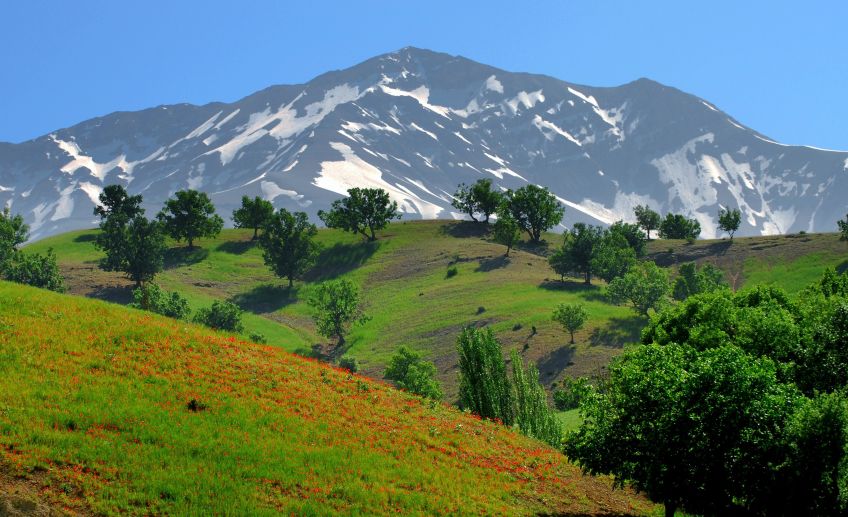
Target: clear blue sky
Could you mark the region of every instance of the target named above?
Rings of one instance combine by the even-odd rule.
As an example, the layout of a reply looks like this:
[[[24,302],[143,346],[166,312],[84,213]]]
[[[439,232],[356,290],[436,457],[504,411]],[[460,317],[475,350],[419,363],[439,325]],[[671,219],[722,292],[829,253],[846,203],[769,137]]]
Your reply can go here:
[[[460,55],[508,70],[542,73],[582,84],[609,86],[647,77],[703,97],[751,127],[781,142],[848,150],[848,2],[714,1],[458,1],[231,1],[71,1],[7,0],[0,7],[0,141],[20,142],[107,112],[183,102],[233,101],[272,84],[304,82],[325,71],[347,67],[365,59],[409,45]]]

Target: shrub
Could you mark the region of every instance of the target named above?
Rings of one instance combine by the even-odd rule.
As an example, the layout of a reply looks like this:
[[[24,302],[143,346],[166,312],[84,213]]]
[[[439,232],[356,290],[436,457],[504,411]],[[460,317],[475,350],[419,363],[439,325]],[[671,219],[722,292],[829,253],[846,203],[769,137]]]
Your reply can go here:
[[[451,278],[457,275],[458,274],[458,270],[456,266],[450,266],[447,270],[446,274],[446,278]]]
[[[190,313],[189,305],[187,300],[176,292],[166,293],[156,284],[152,282],[133,290],[133,302],[129,306],[177,319],[187,319]]]
[[[423,360],[420,353],[402,345],[392,357],[384,373],[384,378],[393,381],[397,387],[430,399],[440,400],[443,396],[441,388],[435,377],[436,371],[435,365],[431,362]]]
[[[239,333],[243,332],[244,328],[241,320],[243,311],[236,305],[232,303],[224,301],[216,301],[209,307],[200,309],[193,320],[196,322],[205,325],[214,329]]]
[[[558,389],[553,392],[553,398],[556,409],[561,410],[570,410],[578,407],[580,403],[591,390],[587,380],[583,378],[574,379],[570,378],[565,378],[562,382],[562,388]]]
[[[267,344],[267,340],[265,336],[262,334],[258,332],[251,332],[249,335],[249,339],[253,342],[259,344]]]
[[[347,356],[342,356],[339,360],[339,367],[350,371],[354,373],[359,370],[359,366],[358,362],[354,357],[345,355]]]
[[[53,250],[49,249],[45,255],[25,253],[16,250],[6,266],[5,271],[0,271],[0,277],[10,281],[59,292],[65,292],[64,279],[60,273]]]

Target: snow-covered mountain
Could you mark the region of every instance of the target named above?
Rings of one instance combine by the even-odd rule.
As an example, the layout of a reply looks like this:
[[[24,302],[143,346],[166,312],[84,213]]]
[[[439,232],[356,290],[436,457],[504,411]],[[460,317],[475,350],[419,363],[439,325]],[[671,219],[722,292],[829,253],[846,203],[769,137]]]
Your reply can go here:
[[[739,123],[704,100],[644,78],[612,89],[576,85],[546,76],[508,72],[462,58],[410,47],[365,61],[349,69],[326,73],[303,85],[272,86],[231,104],[162,106],[138,112],[117,112],[19,144],[0,143],[0,203],[25,216],[35,238],[97,224],[91,210],[103,186],[120,182],[133,194],[142,193],[149,216],[155,214],[169,195],[190,187],[208,192],[226,219],[244,195],[266,197],[278,207],[303,210],[313,216],[354,186],[382,187],[397,201],[406,218],[459,218],[449,203],[458,183],[490,178],[501,188],[517,188],[529,182],[549,187],[566,207],[565,226],[577,221],[607,224],[621,218],[631,221],[633,206],[646,203],[660,211],[682,212],[701,221],[703,237],[714,237],[719,207],[738,207],[744,216],[741,234],[769,234],[799,231],[831,231],[848,209],[848,153],[780,144]]]

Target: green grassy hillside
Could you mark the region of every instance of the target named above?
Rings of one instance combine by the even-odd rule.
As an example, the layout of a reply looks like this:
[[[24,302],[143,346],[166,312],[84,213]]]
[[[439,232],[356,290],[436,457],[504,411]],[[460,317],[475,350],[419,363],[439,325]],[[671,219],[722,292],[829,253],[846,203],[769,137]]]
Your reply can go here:
[[[556,451],[494,423],[477,420],[446,405],[430,403],[375,382],[287,353],[279,346],[256,345],[189,324],[114,305],[0,282],[0,512],[10,504],[28,511],[60,510],[72,513],[119,514],[349,514],[621,514],[655,512],[655,507],[626,491],[611,491],[610,480],[584,477]],[[188,271],[198,271],[198,281],[215,285],[192,290],[195,301],[232,287],[208,261],[209,269],[198,264],[169,271],[170,278],[192,278]],[[83,266],[88,256],[72,235],[65,258],[72,256]],[[398,238],[373,259],[378,264],[400,249]],[[365,341],[375,330],[365,329],[358,339]],[[461,276],[474,276],[468,263]]]
[[[349,352],[363,364],[365,373],[378,378],[388,358],[400,343],[424,351],[436,364],[450,400],[456,393],[455,340],[461,326],[491,324],[507,348],[518,348],[526,359],[537,363],[547,386],[564,376],[593,375],[628,342],[635,340],[645,322],[627,308],[610,305],[603,297],[600,282],[588,287],[576,279],[561,283],[543,257],[547,248],[522,248],[503,258],[504,248],[489,241],[478,224],[438,221],[392,223],[376,243],[363,242],[359,237],[334,230],[318,231],[324,250],[315,269],[291,291],[264,266],[259,249],[250,241],[251,231],[225,230],[218,239],[199,241],[200,248],[191,253],[176,244],[170,251],[166,270],[156,280],[167,290],[179,290],[196,308],[217,299],[230,299],[248,311],[246,328],[263,333],[272,344],[306,355],[326,340],[316,335],[305,300],[318,281],[345,276],[361,285],[370,321],[352,332]],[[648,257],[669,268],[689,260],[713,262],[726,271],[736,288],[756,282],[776,282],[794,291],[818,277],[824,266],[844,267],[848,246],[834,234],[746,238],[697,242],[691,245],[678,241],[651,241]],[[94,231],[81,231],[48,239],[29,246],[37,252],[53,246],[72,293],[126,303],[130,298],[130,283],[117,274],[100,271],[95,264],[100,255],[93,246]],[[549,317],[558,302],[584,302],[591,318],[578,334],[576,346],[568,345],[567,335]],[[458,267],[458,275],[446,279],[446,270],[452,263]],[[548,234],[549,247],[559,245],[561,236]]]

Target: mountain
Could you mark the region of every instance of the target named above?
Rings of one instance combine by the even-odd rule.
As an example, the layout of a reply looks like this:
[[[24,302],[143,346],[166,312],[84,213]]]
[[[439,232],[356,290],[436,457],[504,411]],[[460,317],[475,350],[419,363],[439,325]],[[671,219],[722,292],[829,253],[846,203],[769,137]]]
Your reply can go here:
[[[328,72],[303,85],[272,86],[233,103],[181,104],[107,115],[19,144],[0,143],[0,203],[25,216],[35,238],[97,224],[91,212],[102,187],[112,183],[125,184],[130,192],[143,194],[148,215],[154,215],[167,197],[184,187],[207,191],[226,218],[245,195],[266,197],[278,207],[303,210],[313,216],[354,186],[384,188],[397,201],[406,218],[460,218],[449,203],[458,183],[490,178],[501,188],[517,188],[528,183],[547,185],[566,207],[564,227],[576,222],[606,223],[631,218],[634,205],[647,203],[659,211],[682,212],[701,221],[703,238],[715,237],[717,213],[721,206],[742,210],[742,235],[832,230],[848,206],[848,153],[780,144],[743,125],[704,100],[644,78],[611,89],[578,85],[541,75],[508,72],[463,58],[409,47],[340,71]]]

